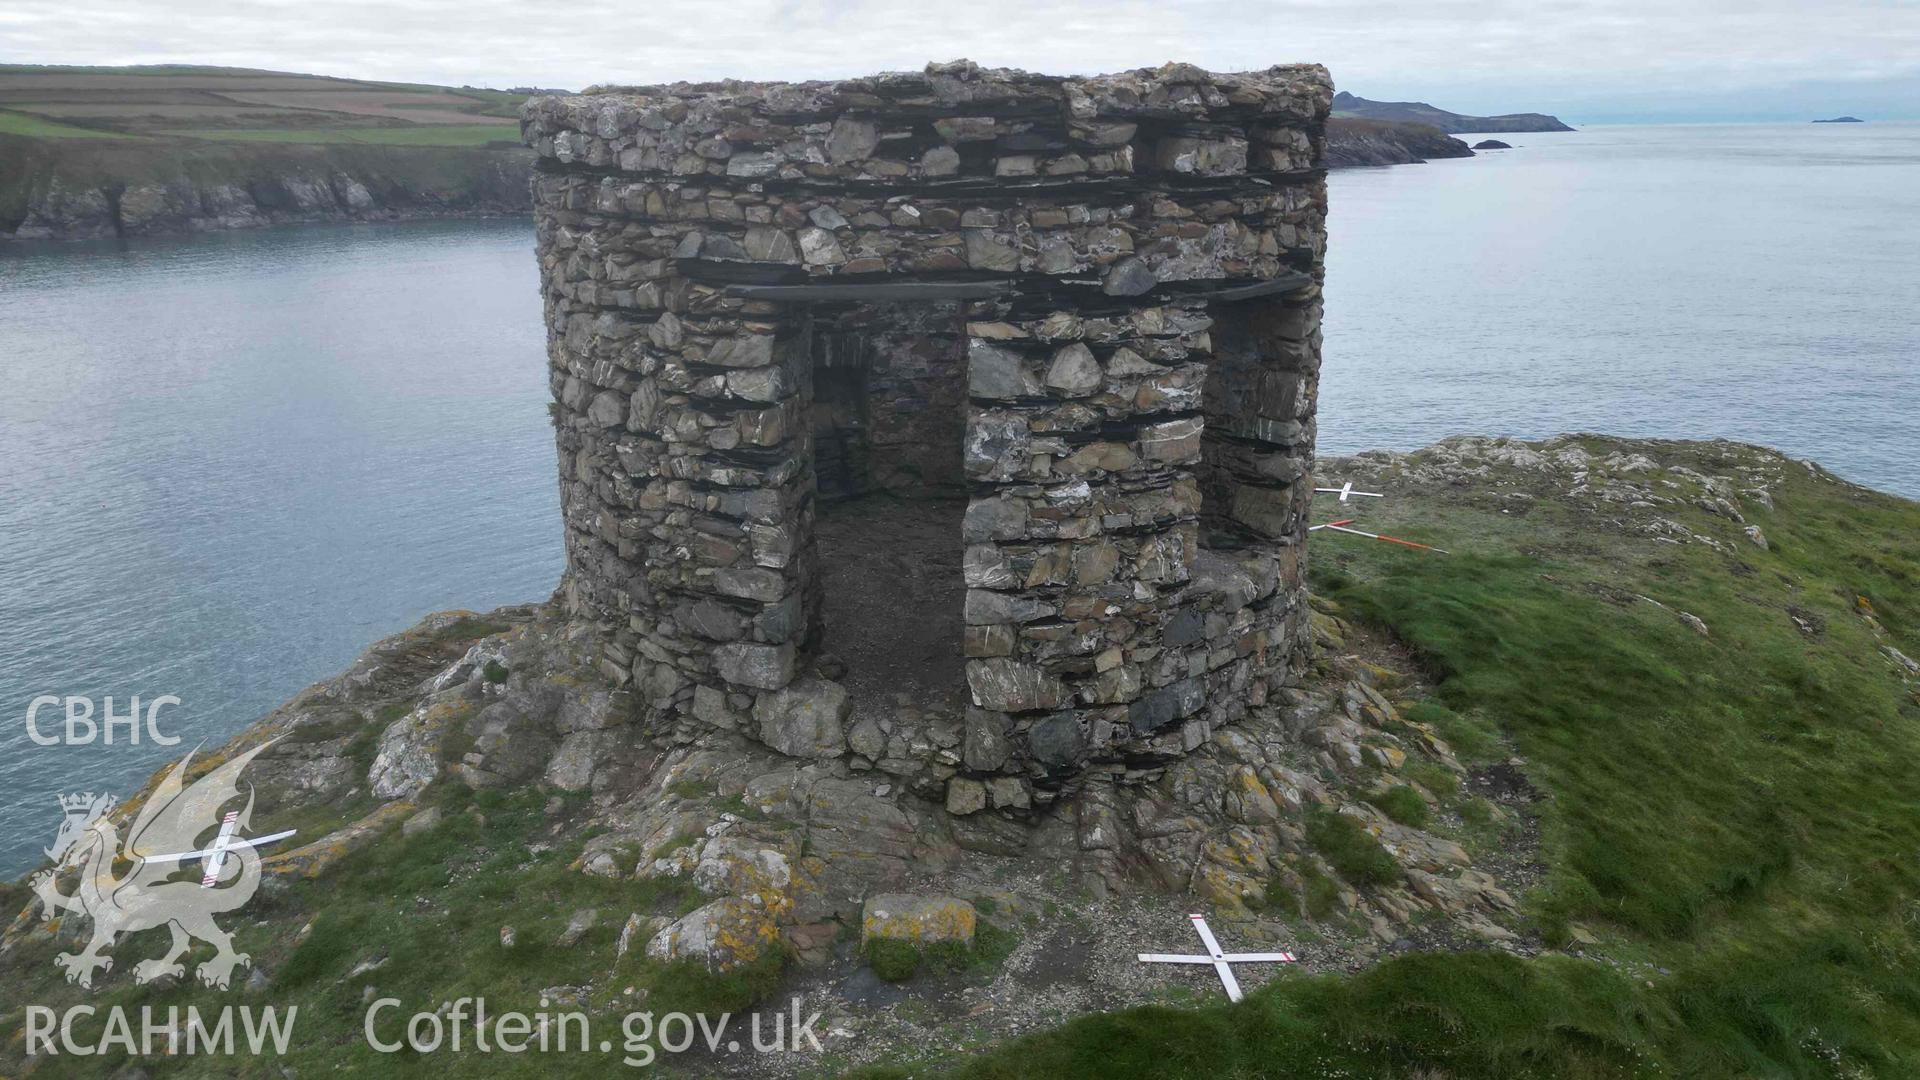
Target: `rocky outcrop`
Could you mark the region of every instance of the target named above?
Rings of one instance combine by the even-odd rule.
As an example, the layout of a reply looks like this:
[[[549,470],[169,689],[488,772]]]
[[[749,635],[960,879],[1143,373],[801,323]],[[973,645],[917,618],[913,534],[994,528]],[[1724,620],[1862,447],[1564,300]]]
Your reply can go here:
[[[1470,157],[1474,154],[1464,142],[1425,124],[1334,117],[1328,121],[1326,151],[1322,164],[1330,168],[1422,163],[1428,159]]]
[[[1386,102],[1367,100],[1342,90],[1333,100],[1333,115],[1337,118],[1352,118],[1425,124],[1447,133],[1474,132],[1534,132],[1575,130],[1553,116],[1539,113],[1524,113],[1477,116],[1456,113],[1421,102]]]
[[[1512,149],[1511,145],[1505,142],[1499,140],[1487,139],[1473,145],[1472,149],[1477,151],[1484,150],[1497,150]]]
[[[68,139],[30,139],[0,136],[0,240],[65,240],[254,227],[280,223],[373,221],[406,218],[523,214],[531,210],[526,177],[532,156],[516,149],[168,142],[136,140],[99,145]]]

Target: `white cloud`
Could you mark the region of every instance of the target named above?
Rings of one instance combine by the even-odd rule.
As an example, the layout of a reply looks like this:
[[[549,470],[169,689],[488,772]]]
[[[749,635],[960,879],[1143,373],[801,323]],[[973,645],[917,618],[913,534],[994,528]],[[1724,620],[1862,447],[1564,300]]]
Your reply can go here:
[[[9,0],[0,11],[0,57],[17,63],[213,63],[454,84],[580,86],[596,82],[651,82],[725,77],[794,78],[845,76],[966,56],[982,63],[1064,73],[1111,70],[1179,59],[1228,70],[1310,59],[1329,65],[1340,84],[1372,97],[1423,96],[1462,110],[1553,107],[1556,101],[1590,101],[1617,91],[1733,92],[1798,82],[1920,79],[1920,8],[1908,0],[1701,0],[1432,0],[1428,2],[1207,0],[946,0],[906,3],[871,0],[628,0],[624,3],[551,5],[521,0],[258,0],[242,5],[207,0]]]

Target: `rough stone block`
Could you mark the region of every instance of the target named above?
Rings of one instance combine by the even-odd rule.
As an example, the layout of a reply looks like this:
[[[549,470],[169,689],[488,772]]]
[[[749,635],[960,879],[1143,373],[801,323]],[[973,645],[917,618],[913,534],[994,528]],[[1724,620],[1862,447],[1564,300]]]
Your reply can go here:
[[[971,946],[977,926],[977,912],[971,903],[952,896],[896,894],[876,894],[865,901],[862,919],[862,944],[877,939],[902,941],[920,945],[950,942]]]
[[[717,674],[731,684],[765,690],[775,690],[788,684],[794,676],[796,657],[792,644],[772,645],[740,642],[717,646],[713,653]]]
[[[1056,708],[1067,700],[1067,688],[1059,678],[1039,667],[1004,658],[969,660],[967,667],[967,678],[974,704],[982,708],[1002,712],[1017,712]]]
[[[763,694],[755,699],[753,713],[762,741],[776,750],[793,757],[814,758],[838,757],[845,749],[843,724],[850,713],[850,702],[845,688],[832,681],[811,678],[799,680],[787,688]]]

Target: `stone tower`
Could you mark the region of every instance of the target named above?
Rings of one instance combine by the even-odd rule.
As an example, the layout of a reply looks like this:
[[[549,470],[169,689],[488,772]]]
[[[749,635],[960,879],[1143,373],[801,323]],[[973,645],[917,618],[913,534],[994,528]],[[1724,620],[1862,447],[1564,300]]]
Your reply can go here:
[[[604,671],[632,691],[654,729],[729,727],[786,753],[893,773],[959,812],[1031,810],[1084,770],[1148,771],[1195,747],[1299,672],[1308,642],[1303,566],[1319,360],[1326,185],[1319,163],[1332,88],[1318,65],[1221,75],[1182,65],[1076,79],[979,68],[966,61],[842,82],[680,84],[535,99],[523,129],[539,160],[533,181],[568,555],[565,603],[605,631]],[[824,520],[848,537],[921,506],[951,505],[951,560],[927,563],[952,589],[891,597],[854,626],[833,616],[835,589],[877,589],[886,546],[821,549]],[[907,694],[862,702],[862,654],[839,660],[838,639],[855,633],[879,643],[932,640],[937,658],[884,680]]]

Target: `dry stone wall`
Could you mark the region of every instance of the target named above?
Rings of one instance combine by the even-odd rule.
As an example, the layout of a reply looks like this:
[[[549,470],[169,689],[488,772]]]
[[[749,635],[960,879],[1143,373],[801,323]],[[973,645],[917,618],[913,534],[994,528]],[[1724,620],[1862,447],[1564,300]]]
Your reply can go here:
[[[879,766],[847,743],[847,692],[818,669],[817,467],[852,485],[945,487],[970,497],[963,526],[968,710],[902,769],[956,812],[1028,810],[1085,770],[1150,770],[1196,746],[1297,672],[1308,639],[1302,577],[1317,370],[1325,204],[1320,158],[1332,86],[1317,65],[1223,75],[1180,65],[1079,79],[981,69],[965,62],[842,82],[681,84],[532,100],[522,127],[539,160],[533,180],[568,549],[567,604],[606,630],[604,670],[633,691],[653,725],[736,728],[787,754]],[[944,429],[961,442],[958,470],[910,450]],[[852,417],[870,436],[863,449],[815,446]],[[883,357],[855,373],[833,358],[852,349]]]

